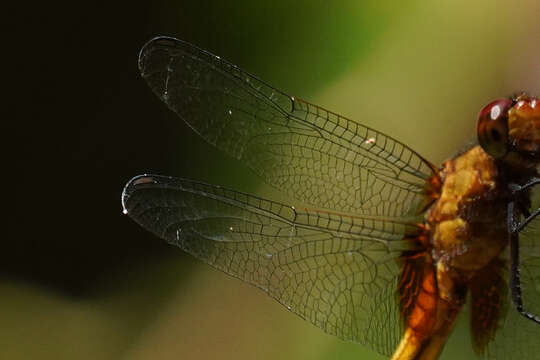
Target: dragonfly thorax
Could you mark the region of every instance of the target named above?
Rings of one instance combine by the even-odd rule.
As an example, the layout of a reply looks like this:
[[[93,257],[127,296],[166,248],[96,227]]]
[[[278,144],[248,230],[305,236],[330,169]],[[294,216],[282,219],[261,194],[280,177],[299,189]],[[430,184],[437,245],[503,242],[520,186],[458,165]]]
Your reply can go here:
[[[480,269],[500,254],[507,242],[506,215],[506,189],[500,186],[498,181],[499,173],[495,160],[490,156],[479,146],[475,146],[466,152],[444,163],[441,175],[443,181],[440,198],[436,200],[429,210],[427,216],[427,221],[431,236],[431,243],[433,247],[436,261],[444,261],[446,265],[461,271],[474,271]]]

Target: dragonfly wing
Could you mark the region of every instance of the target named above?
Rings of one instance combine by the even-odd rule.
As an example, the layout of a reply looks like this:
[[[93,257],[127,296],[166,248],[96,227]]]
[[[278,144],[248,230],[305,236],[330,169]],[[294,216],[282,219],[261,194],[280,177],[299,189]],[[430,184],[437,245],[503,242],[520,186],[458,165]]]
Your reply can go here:
[[[312,209],[300,209],[220,187],[189,180],[153,175],[143,175],[134,178],[125,187],[122,200],[126,213],[143,227],[201,260],[224,272],[257,286],[295,313],[331,334],[367,345],[383,354],[390,355],[397,343],[402,331],[396,297],[397,282],[399,271],[398,258],[407,245],[403,239],[404,233],[415,231],[415,226],[400,218],[354,217]]]
[[[499,327],[495,333],[494,339],[489,343],[488,347],[487,358],[492,359],[536,359],[540,351],[540,343],[538,340],[540,337],[540,326],[536,323],[526,318],[517,311],[512,303],[510,292],[508,292],[504,305],[503,315],[499,322]],[[530,289],[522,291],[524,306],[525,307],[533,301],[538,301],[538,295],[531,294]],[[522,271],[521,282],[527,288],[531,282],[532,278],[528,270]],[[536,266],[536,280],[540,274]],[[534,261],[538,262],[540,257],[536,257]]]
[[[517,311],[512,303],[510,291],[507,296],[505,315],[501,320],[500,327],[496,334],[495,339],[490,345],[489,352],[489,358],[498,359],[536,359],[540,353],[540,325],[526,318]],[[519,234],[519,269],[522,301],[524,310],[540,318],[540,216],[536,216]],[[533,194],[535,204],[540,202],[540,186],[534,186],[539,189],[534,189],[537,194]],[[510,269],[505,273],[509,274]],[[505,257],[509,259],[509,254]]]
[[[404,144],[374,130],[304,101],[285,94],[220,58],[183,41],[166,37],[152,39],[142,48],[139,59],[139,66],[142,76],[157,95],[199,134],[210,143],[245,164],[266,181],[296,199],[315,206],[340,211],[385,216],[397,216],[417,210],[418,203],[423,201],[425,182],[433,173],[433,166]]]
[[[510,297],[507,302],[505,312],[506,314],[500,322],[500,327],[497,331],[494,339],[488,346],[487,358],[492,359],[536,359],[540,351],[540,344],[538,340],[540,336],[540,332],[538,324],[526,319],[513,308]]]

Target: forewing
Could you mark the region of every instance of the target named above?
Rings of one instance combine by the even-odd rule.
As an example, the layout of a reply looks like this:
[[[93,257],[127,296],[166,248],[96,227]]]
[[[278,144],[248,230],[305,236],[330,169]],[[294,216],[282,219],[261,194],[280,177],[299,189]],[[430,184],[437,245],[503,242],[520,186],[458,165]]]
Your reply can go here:
[[[309,209],[299,209],[231,190],[188,180],[154,175],[143,175],[132,179],[125,187],[122,200],[125,212],[146,229],[214,267],[259,287],[292,311],[333,335],[365,344],[389,356],[398,342],[401,331],[396,294],[399,269],[397,259],[407,245],[403,240],[404,233],[415,231],[415,226],[399,218],[354,217]]]
[[[492,359],[536,359],[540,353],[540,325],[526,318],[518,312],[512,303],[511,295],[508,291],[504,307],[503,316],[499,323],[499,327],[496,332],[494,340],[489,344],[487,358]],[[527,245],[520,247],[521,255],[524,261],[521,266],[521,282],[523,286],[522,292],[524,308],[528,311],[532,311],[534,307],[534,303],[538,304],[538,290],[533,290],[531,286],[533,282],[537,282],[539,274],[537,265],[531,266],[534,263],[538,264],[540,256],[524,256],[525,249]],[[538,254],[539,245],[537,243],[532,250]],[[538,243],[540,232],[536,232],[536,242]],[[520,236],[520,245],[524,236]],[[511,271],[508,268],[507,275]],[[507,277],[507,283],[510,283]]]
[[[282,190],[292,197],[314,206],[340,211],[385,216],[397,216],[414,211],[423,200],[425,182],[433,173],[432,166],[407,146],[385,135],[336,114],[283,93],[222,59],[181,40],[162,37],[151,40],[142,48],[139,59],[139,66],[142,76],[157,95],[175,112],[206,140],[231,156],[240,160],[268,183]]]
[[[530,313],[536,317],[536,321],[540,323],[540,216],[536,216],[519,234],[519,269],[521,290],[524,310]],[[537,334],[540,339],[540,324],[536,324],[538,328]],[[538,187],[540,191],[540,186],[536,186]]]
[[[502,320],[494,342],[490,346],[490,358],[497,359],[536,359],[540,353],[540,325],[526,318],[517,311],[512,303],[509,292],[506,307],[506,316]],[[533,220],[526,225],[519,233],[519,268],[522,300],[524,310],[540,318],[540,216],[536,216]],[[532,205],[530,213],[539,208],[540,200],[540,186],[536,185],[531,192]],[[509,260],[509,254],[505,257]],[[522,221],[527,217],[523,216]]]

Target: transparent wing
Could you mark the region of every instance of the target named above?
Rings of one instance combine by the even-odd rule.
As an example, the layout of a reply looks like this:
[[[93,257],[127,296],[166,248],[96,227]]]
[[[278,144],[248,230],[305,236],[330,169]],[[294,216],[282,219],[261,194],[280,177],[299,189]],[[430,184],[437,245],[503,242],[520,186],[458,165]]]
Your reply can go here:
[[[425,182],[433,173],[433,166],[405,145],[376,131],[314,105],[285,94],[220,58],[183,41],[165,37],[152,39],[142,48],[139,58],[139,66],[142,76],[157,95],[175,112],[206,140],[228,154],[238,159],[253,170],[268,183],[282,190],[292,197],[315,206],[340,211],[385,216],[397,216],[414,211],[423,197]]]
[[[512,303],[510,292],[508,292],[506,301],[504,315],[500,322],[499,328],[495,334],[495,339],[489,344],[487,358],[492,359],[536,359],[540,353],[540,325],[530,320],[519,314]],[[538,304],[539,298],[537,289],[533,290],[531,286],[534,283],[538,284],[540,273],[538,270],[538,263],[540,259],[538,255],[539,246],[538,241],[534,248],[537,256],[527,256],[521,266],[521,281],[523,285],[522,289],[524,306],[528,311],[532,311],[534,303]],[[540,239],[540,232],[536,232],[536,240]],[[525,251],[525,247],[521,247],[520,251]],[[520,235],[520,241],[524,238]],[[529,265],[536,263],[533,267]]]
[[[489,358],[498,359],[537,359],[540,352],[540,325],[519,314],[512,303],[511,294],[508,293],[506,309],[506,316],[502,319],[500,328],[496,334],[495,341],[490,345]],[[519,267],[522,299],[524,309],[540,318],[540,215],[533,220],[519,233]],[[533,210],[537,208],[540,201],[540,186],[537,185],[532,193],[533,201]],[[510,255],[506,253],[508,260]]]
[[[331,334],[368,345],[383,354],[390,355],[397,344],[402,330],[396,296],[399,269],[398,258],[407,245],[403,238],[405,233],[417,231],[416,226],[400,218],[379,218],[364,216],[353,217],[311,209],[299,209],[231,190],[188,180],[154,175],[143,175],[134,178],[125,187],[122,199],[125,212],[143,227],[201,260],[227,273],[257,286],[295,313]]]
[[[519,266],[520,282],[522,294],[523,306],[525,310],[540,319],[540,216],[537,216],[534,220],[527,225],[519,235]],[[540,324],[536,324],[538,329],[537,332],[540,340]]]

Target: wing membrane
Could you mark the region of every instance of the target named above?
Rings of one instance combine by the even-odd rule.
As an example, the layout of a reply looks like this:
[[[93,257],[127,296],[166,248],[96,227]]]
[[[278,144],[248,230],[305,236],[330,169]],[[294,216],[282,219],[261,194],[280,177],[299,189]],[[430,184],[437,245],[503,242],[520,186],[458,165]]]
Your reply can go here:
[[[142,75],[154,92],[174,111],[208,142],[244,163],[270,184],[282,190],[292,197],[315,206],[338,211],[385,216],[397,216],[414,211],[422,200],[425,182],[433,173],[433,166],[405,145],[383,134],[314,105],[281,92],[220,58],[183,41],[171,38],[161,37],[152,40],[142,48],[139,59],[139,67]]]
[[[391,354],[399,338],[401,331],[396,298],[397,278],[399,268],[396,260],[407,245],[403,240],[404,233],[414,231],[415,226],[400,218],[351,217],[319,210],[299,209],[231,190],[188,180],[152,175],[143,175],[132,179],[125,187],[122,200],[126,213],[146,229],[214,267],[259,287],[292,311],[328,332],[341,338],[367,344],[383,354]]]
[[[513,306],[510,291],[507,296],[505,315],[496,334],[495,339],[489,346],[489,358],[498,359],[535,359],[540,352],[540,325],[524,317]],[[519,233],[519,275],[522,301],[524,310],[540,318],[540,216],[536,216],[533,220],[526,225]],[[536,185],[531,191],[532,206],[530,211],[540,208],[540,186]],[[510,259],[509,250],[503,258]],[[522,221],[528,216],[523,215]],[[510,268],[504,273],[509,274]]]
[[[519,263],[520,275],[520,280],[523,304],[524,309],[535,316],[540,320],[540,216],[536,216],[536,218],[527,225],[519,235],[519,247],[520,259]],[[536,325],[539,329],[540,336],[540,326]]]
[[[513,306],[510,292],[508,292],[506,298],[504,311],[502,311],[503,317],[500,322],[498,331],[496,331],[494,341],[490,342],[488,349],[487,358],[492,359],[535,359],[540,352],[540,343],[538,340],[540,336],[540,326],[536,323],[526,318],[517,311]],[[538,306],[540,298],[538,294],[538,281],[540,278],[540,270],[538,266],[530,266],[538,263],[540,260],[538,253],[540,246],[538,243],[540,232],[535,231],[537,235],[533,236],[536,243],[531,249],[529,240],[524,240],[528,235],[532,235],[532,232],[525,236],[520,234],[520,255],[522,259],[520,262],[520,278],[522,286],[522,293],[523,305],[526,310],[533,313],[538,310]],[[527,250],[532,250],[531,254],[527,255]],[[510,274],[510,269],[507,269],[506,274]],[[522,239],[525,245],[521,246]],[[509,283],[508,278],[505,282]]]

